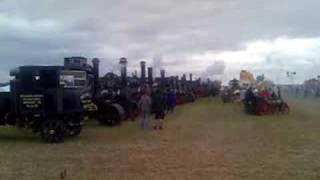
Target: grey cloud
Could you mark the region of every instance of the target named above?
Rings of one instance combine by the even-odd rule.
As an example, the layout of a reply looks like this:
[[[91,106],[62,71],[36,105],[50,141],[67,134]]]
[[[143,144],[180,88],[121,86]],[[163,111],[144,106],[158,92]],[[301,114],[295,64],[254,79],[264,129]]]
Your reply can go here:
[[[209,79],[215,78],[217,78],[213,76],[220,76],[224,74],[226,67],[226,66],[223,60],[217,60],[215,61],[205,69],[205,70],[201,75],[202,79],[204,79],[211,78]]]
[[[2,0],[0,6],[0,19],[4,17],[9,19],[6,24],[0,24],[0,52],[4,63],[0,63],[0,71],[5,71],[9,68],[23,64],[61,64],[63,56],[80,55],[91,57],[102,57],[105,71],[112,69],[116,64],[119,57],[125,56],[136,65],[142,59],[152,60],[155,55],[164,57],[161,65],[178,73],[182,71],[177,69],[186,62],[191,63],[196,67],[198,62],[187,60],[194,54],[201,54],[211,51],[219,52],[240,49],[248,41],[263,39],[272,39],[280,36],[297,37],[318,37],[318,8],[320,4],[317,0],[295,1],[279,0],[275,1],[249,0],[175,0],[150,1],[146,0],[131,1],[127,0],[111,0],[107,1],[99,0],[79,0],[75,1],[55,0],[38,1]],[[192,69],[182,69],[186,71],[195,71]],[[271,57],[271,61],[278,57]]]

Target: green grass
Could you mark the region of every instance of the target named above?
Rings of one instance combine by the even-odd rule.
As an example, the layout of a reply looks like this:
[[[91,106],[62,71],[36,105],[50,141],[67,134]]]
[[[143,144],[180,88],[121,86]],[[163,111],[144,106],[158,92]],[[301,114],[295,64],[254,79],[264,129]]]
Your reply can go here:
[[[88,122],[81,135],[76,138],[67,139],[64,144],[52,145],[42,143],[40,138],[27,131],[23,132],[9,127],[0,128],[0,179],[28,179],[32,180],[59,179],[60,172],[67,168],[67,179],[83,180],[94,179],[267,179],[320,179],[320,164],[319,160],[320,154],[320,126],[318,106],[320,102],[301,101],[293,100],[289,102],[292,107],[292,111],[289,115],[249,116],[243,113],[238,104],[222,104],[219,99],[212,99],[208,98],[200,100],[193,104],[189,104],[178,107],[176,112],[167,116],[165,122],[165,130],[161,132],[150,131],[144,131],[140,129],[138,122],[124,122],[122,126],[113,128],[101,127],[95,121]]]

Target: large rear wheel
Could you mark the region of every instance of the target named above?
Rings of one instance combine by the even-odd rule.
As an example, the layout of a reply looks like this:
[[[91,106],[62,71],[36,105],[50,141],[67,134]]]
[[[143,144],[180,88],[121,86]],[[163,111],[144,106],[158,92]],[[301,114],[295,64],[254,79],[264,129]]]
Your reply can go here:
[[[41,124],[40,131],[41,136],[44,141],[50,143],[61,143],[64,141],[65,135],[65,123],[58,119],[47,119]]]
[[[124,108],[121,105],[117,104],[108,104],[101,107],[99,113],[98,111],[98,116],[97,118],[101,125],[112,126],[114,126],[120,124],[125,118],[125,112]]]

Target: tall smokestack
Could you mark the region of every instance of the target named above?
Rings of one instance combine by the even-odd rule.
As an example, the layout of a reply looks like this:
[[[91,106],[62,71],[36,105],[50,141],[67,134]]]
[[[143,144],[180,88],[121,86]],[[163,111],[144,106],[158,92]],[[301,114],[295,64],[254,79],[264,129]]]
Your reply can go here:
[[[186,81],[186,74],[183,74],[182,79],[182,81]]]
[[[141,61],[140,63],[141,69],[141,83],[144,84],[145,84],[146,80],[146,62],[145,61]]]
[[[187,78],[186,80],[186,74],[183,74],[182,79],[181,78],[182,86],[181,84],[183,91],[186,91],[186,82]]]
[[[97,58],[93,58],[92,60],[93,68],[93,72],[94,78],[93,83],[94,81],[93,88],[93,96],[95,96],[98,92],[100,87],[99,78],[99,66],[100,60]]]
[[[177,90],[179,89],[179,76],[175,76],[175,85],[174,89]]]
[[[165,70],[163,69],[160,70],[161,80],[161,87],[164,88],[165,88],[166,83],[165,74]]]
[[[150,87],[152,87],[153,83],[153,68],[152,67],[148,67],[148,82]]]
[[[160,70],[161,78],[163,81],[165,78],[165,70],[163,69]]]
[[[122,87],[126,87],[127,85],[127,63],[128,63],[126,58],[122,57],[120,60],[119,65],[120,63],[121,78],[121,85]]]
[[[171,76],[170,79],[170,89],[175,89],[175,76]]]

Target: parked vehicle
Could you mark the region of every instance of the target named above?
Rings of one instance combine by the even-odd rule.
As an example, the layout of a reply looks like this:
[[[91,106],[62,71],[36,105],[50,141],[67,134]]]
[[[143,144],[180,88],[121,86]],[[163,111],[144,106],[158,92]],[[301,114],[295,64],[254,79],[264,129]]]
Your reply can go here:
[[[83,105],[80,98],[82,92],[82,88],[85,84],[86,80],[86,71],[77,71],[67,70],[62,66],[23,66],[11,71],[9,74],[15,78],[10,82],[10,92],[2,92],[0,95],[0,104],[1,108],[0,117],[0,125],[11,125],[29,129],[36,133],[40,133],[43,140],[50,143],[58,143],[63,142],[66,135],[71,136],[79,135],[81,131],[81,124],[84,112]]]

